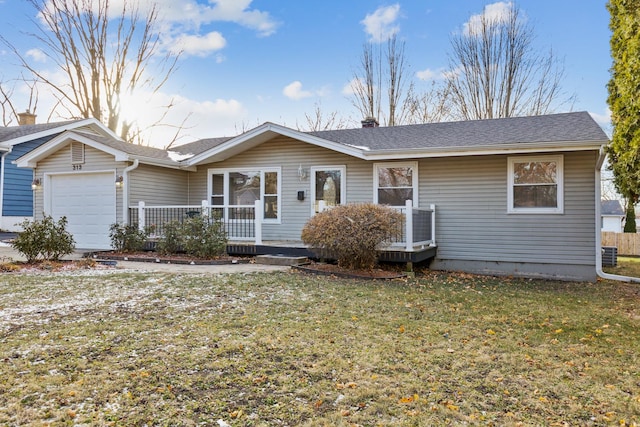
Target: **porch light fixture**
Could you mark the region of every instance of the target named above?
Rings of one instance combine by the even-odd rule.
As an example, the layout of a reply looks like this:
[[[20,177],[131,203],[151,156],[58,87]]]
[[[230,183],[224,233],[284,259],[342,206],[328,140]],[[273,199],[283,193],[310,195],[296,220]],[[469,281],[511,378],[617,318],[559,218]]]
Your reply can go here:
[[[305,170],[301,164],[298,169],[298,177],[300,181],[302,181],[306,179],[307,175],[307,171],[306,168]]]
[[[122,187],[123,183],[123,176],[119,175],[121,176],[117,176],[115,182],[116,187],[118,188]]]
[[[37,190],[41,185],[41,181],[39,178],[35,178],[32,182],[31,186],[32,190]]]

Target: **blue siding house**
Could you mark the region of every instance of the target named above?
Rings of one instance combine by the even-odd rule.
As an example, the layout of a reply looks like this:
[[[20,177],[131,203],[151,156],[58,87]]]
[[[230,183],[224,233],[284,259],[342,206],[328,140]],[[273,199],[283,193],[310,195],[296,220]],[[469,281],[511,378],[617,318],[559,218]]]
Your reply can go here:
[[[34,184],[34,175],[32,169],[18,168],[14,161],[42,145],[63,132],[80,128],[100,134],[109,133],[100,122],[94,119],[86,119],[52,123],[35,124],[35,114],[22,113],[20,119],[21,124],[17,126],[0,127],[0,229],[8,231],[20,231],[19,224],[26,219],[32,219],[34,215],[34,204],[32,184]]]

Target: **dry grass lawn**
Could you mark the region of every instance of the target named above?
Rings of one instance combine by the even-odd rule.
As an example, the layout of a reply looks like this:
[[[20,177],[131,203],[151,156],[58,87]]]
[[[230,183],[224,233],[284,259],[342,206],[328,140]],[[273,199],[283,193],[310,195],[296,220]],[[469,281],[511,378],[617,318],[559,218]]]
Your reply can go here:
[[[595,284],[510,279],[426,272],[415,279],[376,282],[316,277],[294,273],[230,275],[184,275],[106,272],[0,275],[0,425],[195,426],[380,426],[494,425],[623,426],[640,424],[640,286],[602,281]]]

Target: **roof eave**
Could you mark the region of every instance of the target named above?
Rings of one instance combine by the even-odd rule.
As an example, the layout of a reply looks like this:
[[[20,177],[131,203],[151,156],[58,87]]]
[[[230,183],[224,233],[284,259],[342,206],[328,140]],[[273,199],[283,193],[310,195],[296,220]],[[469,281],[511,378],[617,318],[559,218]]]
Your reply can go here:
[[[96,141],[90,138],[85,134],[79,133],[72,130],[67,130],[60,135],[37,148],[31,151],[14,161],[18,167],[29,168],[33,168],[37,167],[37,163],[59,149],[61,145],[66,143],[69,140],[74,140],[113,155],[116,161],[128,161],[132,159],[128,154],[120,150],[114,149]]]
[[[196,166],[187,165],[183,163],[178,162],[169,159],[165,160],[142,156],[130,155],[129,160],[137,160],[141,163],[153,166],[165,167],[167,168],[184,170],[191,171],[195,171],[197,170]]]
[[[26,142],[32,141],[43,137],[60,133],[67,131],[71,131],[84,126],[89,126],[99,130],[106,135],[110,135],[115,138],[120,140],[120,138],[103,124],[95,118],[88,118],[79,120],[69,123],[26,135],[16,138],[10,139],[1,143],[2,146],[9,147]]]
[[[491,145],[467,147],[449,147],[406,149],[380,150],[373,150],[366,152],[364,158],[368,160],[386,160],[410,158],[426,158],[449,157],[472,156],[508,154],[526,154],[542,152],[577,151],[584,151],[599,150],[602,146],[606,145],[609,141],[588,141],[570,142],[564,141],[562,142],[528,143],[517,143],[497,145]]]
[[[365,159],[364,151],[344,144],[338,143],[311,135],[282,126],[273,123],[267,122],[243,134],[229,140],[211,149],[207,150],[183,162],[189,166],[222,161],[230,157],[267,141],[279,135],[284,136],[352,156]]]

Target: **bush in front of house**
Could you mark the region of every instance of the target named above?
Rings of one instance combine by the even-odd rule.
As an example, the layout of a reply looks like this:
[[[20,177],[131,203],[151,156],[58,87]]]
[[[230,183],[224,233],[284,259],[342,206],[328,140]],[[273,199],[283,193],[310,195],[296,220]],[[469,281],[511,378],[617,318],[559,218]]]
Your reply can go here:
[[[19,224],[23,231],[19,233],[13,241],[12,246],[20,253],[27,258],[27,262],[34,262],[39,260],[56,261],[61,257],[73,253],[75,246],[75,242],[72,235],[66,230],[67,222],[67,218],[63,216],[56,222],[51,216],[45,215],[42,220],[26,220]]]
[[[143,230],[140,230],[137,226],[128,224],[127,225],[115,223],[110,225],[110,232],[109,236],[111,241],[111,245],[114,251],[128,253],[135,252],[143,250],[146,242],[152,232],[152,227],[147,227]]]
[[[361,204],[340,205],[315,215],[306,223],[302,231],[302,239],[319,258],[333,258],[337,260],[339,266],[352,269],[360,269],[373,268],[377,262],[377,249],[389,240],[397,231],[403,216],[397,211],[389,207],[369,203]]]
[[[165,255],[174,254],[183,251],[182,226],[183,224],[178,221],[174,220],[163,224],[163,233],[156,243],[156,251],[160,254]]]
[[[185,219],[181,225],[181,241],[184,251],[188,254],[200,258],[210,258],[225,255],[228,241],[223,222],[217,219],[199,215],[192,218]]]
[[[198,215],[190,218],[186,218],[183,222],[173,221],[163,224],[163,234],[158,240],[156,244],[156,249],[158,253],[165,255],[179,253],[185,253],[200,258],[211,258],[225,255],[228,241],[222,222],[216,219]]]

